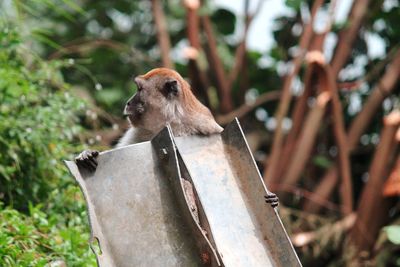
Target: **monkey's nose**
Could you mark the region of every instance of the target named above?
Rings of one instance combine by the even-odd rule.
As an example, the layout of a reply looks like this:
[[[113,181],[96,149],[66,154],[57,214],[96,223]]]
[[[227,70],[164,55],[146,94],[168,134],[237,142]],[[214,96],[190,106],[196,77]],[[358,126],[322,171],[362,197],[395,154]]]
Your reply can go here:
[[[132,97],[127,101],[126,106],[130,106],[134,103],[133,102],[134,97]]]

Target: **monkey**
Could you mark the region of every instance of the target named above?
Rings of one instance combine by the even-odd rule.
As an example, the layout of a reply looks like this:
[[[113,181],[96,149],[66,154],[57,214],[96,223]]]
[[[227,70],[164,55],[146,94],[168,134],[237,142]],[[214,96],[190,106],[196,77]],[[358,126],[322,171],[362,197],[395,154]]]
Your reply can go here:
[[[125,133],[116,145],[117,148],[127,146],[127,145],[151,140],[166,124],[170,125],[174,136],[203,135],[208,135],[221,133],[223,129],[215,120],[209,109],[200,102],[194,95],[188,82],[177,72],[171,69],[165,68],[156,68],[143,75],[142,74],[133,79],[137,87],[137,92],[127,101],[123,113],[127,117],[131,127]],[[96,158],[100,152],[93,150],[85,150],[75,159],[76,165],[87,168],[90,171],[94,171],[98,165]],[[278,204],[278,199],[276,195],[268,191],[265,201],[275,208]]]

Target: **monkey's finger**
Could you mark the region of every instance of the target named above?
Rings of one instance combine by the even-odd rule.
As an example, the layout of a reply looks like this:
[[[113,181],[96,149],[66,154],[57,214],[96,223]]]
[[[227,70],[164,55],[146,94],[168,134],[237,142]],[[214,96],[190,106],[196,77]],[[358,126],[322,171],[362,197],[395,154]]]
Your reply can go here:
[[[93,171],[97,168],[97,162],[93,161],[89,159],[85,161],[85,162],[92,172]]]
[[[84,160],[80,159],[76,161],[76,163],[79,168],[83,168],[86,169],[92,168],[91,167],[87,165],[87,164]]]
[[[96,158],[92,158],[91,160],[96,166],[97,168],[98,162]]]
[[[279,205],[279,202],[277,201],[266,201],[266,203],[272,205],[270,206],[275,207]]]
[[[77,165],[82,168],[86,169],[92,172],[93,171],[96,169],[94,165],[93,167],[93,163],[92,165],[88,160],[80,159],[79,161],[78,159]]]
[[[95,159],[97,158],[92,158],[89,160],[92,165],[96,167],[94,168],[97,168],[98,164],[97,160]]]
[[[97,156],[94,155],[94,153],[88,153],[85,160],[90,160],[96,162],[97,161],[96,158]]]
[[[96,157],[95,152],[97,151],[89,150],[88,150],[86,154],[87,157],[90,158]]]
[[[78,166],[82,166],[83,160],[81,157],[77,157],[76,159],[75,157],[75,162]]]

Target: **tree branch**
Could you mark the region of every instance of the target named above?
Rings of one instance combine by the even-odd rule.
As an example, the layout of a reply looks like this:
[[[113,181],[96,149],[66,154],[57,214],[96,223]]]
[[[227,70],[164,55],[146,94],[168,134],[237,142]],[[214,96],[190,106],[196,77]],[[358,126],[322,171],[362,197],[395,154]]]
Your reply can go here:
[[[276,90],[277,91],[272,91],[261,94],[252,104],[246,104],[246,103],[242,105],[237,109],[227,114],[217,116],[217,120],[220,124],[225,125],[232,121],[235,117],[239,118],[243,117],[256,108],[266,103],[266,102],[278,100],[281,95],[281,92]]]
[[[152,8],[153,16],[157,33],[157,37],[160,48],[162,61],[163,66],[169,68],[174,68],[174,65],[170,57],[170,53],[171,47],[169,34],[167,29],[167,25],[165,15],[162,8],[162,3],[161,5],[160,0],[152,0]]]
[[[399,78],[400,68],[400,50],[398,50],[391,64],[387,68],[382,78],[372,90],[362,109],[352,122],[347,136],[347,145],[350,152],[354,150],[358,144],[361,136],[365,131],[374,116],[375,116],[383,101],[394,90]],[[326,199],[328,199],[337,183],[338,177],[337,178],[338,172],[337,165],[333,165],[327,172],[315,189],[315,193]],[[303,209],[310,212],[318,212],[320,208],[314,203],[306,202]]]
[[[187,30],[186,31],[187,37],[190,45],[190,49],[194,51],[195,57],[189,57],[189,72],[190,78],[194,84],[194,88],[197,92],[205,101],[208,107],[212,108],[210,104],[209,96],[207,92],[209,86],[209,82],[205,73],[201,68],[199,62],[199,56],[202,52],[202,46],[201,48],[199,25],[200,20],[197,13],[200,6],[199,0],[183,0],[182,2],[186,9]]]
[[[380,142],[377,147],[373,158],[369,172],[369,178],[367,183],[362,192],[357,211],[357,219],[350,236],[350,239],[358,251],[370,251],[375,243],[380,229],[388,219],[389,200],[383,196],[382,191],[384,183],[388,175],[388,170],[393,159],[395,148],[398,144],[395,138],[396,133],[400,125],[400,111],[398,110],[392,112],[384,118],[384,126],[381,132],[380,138]]]
[[[276,113],[276,118],[277,124],[276,129],[274,135],[274,139],[272,147],[271,156],[269,157],[269,161],[265,164],[264,175],[264,180],[268,185],[272,177],[276,176],[277,168],[278,170],[279,159],[281,155],[281,151],[284,138],[282,128],[282,122],[288,111],[291,100],[291,92],[290,90],[294,79],[297,75],[300,69],[305,53],[309,46],[313,33],[313,22],[318,9],[321,7],[324,1],[322,0],[316,0],[313,5],[311,13],[311,18],[309,22],[303,26],[304,31],[300,39],[300,52],[294,59],[293,65],[293,69],[286,77],[282,89],[282,94],[280,104]]]
[[[354,43],[358,35],[359,30],[366,15],[368,8],[369,4],[369,0],[354,0],[352,7],[348,16],[349,20],[349,26],[343,29],[339,34],[339,36],[335,50],[334,55],[331,62],[333,76],[336,77],[347,61],[351,51]]]
[[[306,118],[295,149],[293,150],[294,154],[291,158],[290,163],[286,166],[287,170],[283,176],[282,181],[282,186],[284,190],[288,186],[292,186],[299,180],[308,160],[312,153],[311,152],[313,146],[321,123],[325,113],[325,109],[327,104],[331,97],[331,93],[327,90],[326,90],[317,97],[316,104],[313,108],[311,108]]]
[[[207,37],[208,42],[207,42],[209,50],[210,62],[210,66],[214,71],[217,80],[218,86],[217,86],[220,98],[220,105],[222,113],[230,112],[233,108],[233,103],[231,95],[231,89],[227,81],[226,75],[223,64],[218,54],[217,47],[217,42],[213,32],[211,21],[208,16],[202,16],[202,22],[205,33]]]
[[[291,238],[293,245],[297,247],[302,247],[308,245],[323,235],[326,240],[327,236],[332,236],[337,235],[338,232],[346,232],[353,227],[357,217],[355,213],[351,213],[342,219],[332,224],[326,225],[320,228],[319,230],[310,232],[305,232],[294,234]]]
[[[258,14],[262,8],[265,1],[263,0],[259,0],[258,4],[256,9],[252,15],[249,14],[249,0],[246,0],[245,5],[245,20],[244,31],[243,35],[242,40],[239,44],[235,52],[235,57],[234,64],[229,74],[229,79],[228,84],[230,88],[235,81],[237,77],[243,66],[243,63],[246,50],[246,43],[249,30],[251,24],[254,19]]]

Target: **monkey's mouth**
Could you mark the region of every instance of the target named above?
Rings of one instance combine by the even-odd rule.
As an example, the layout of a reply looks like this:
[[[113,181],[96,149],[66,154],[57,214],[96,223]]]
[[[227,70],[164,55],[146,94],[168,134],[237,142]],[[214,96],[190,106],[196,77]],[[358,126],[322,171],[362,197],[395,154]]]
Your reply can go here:
[[[134,115],[134,112],[127,107],[129,106],[125,106],[124,110],[123,111],[123,115],[126,116],[130,116]]]

